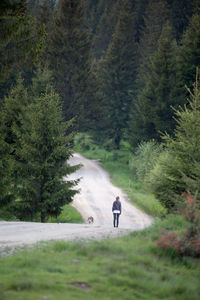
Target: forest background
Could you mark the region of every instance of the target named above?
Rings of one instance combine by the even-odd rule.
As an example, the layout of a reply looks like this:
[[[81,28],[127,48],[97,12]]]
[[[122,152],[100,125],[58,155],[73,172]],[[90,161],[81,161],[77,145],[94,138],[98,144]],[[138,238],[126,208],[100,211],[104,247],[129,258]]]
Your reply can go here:
[[[200,28],[199,1],[153,0],[97,0],[62,0],[58,1],[51,0],[1,1],[1,25],[0,94],[1,121],[0,125],[1,137],[1,163],[0,167],[1,181],[1,208],[22,220],[34,220],[39,217],[43,223],[51,216],[58,217],[62,210],[63,205],[71,202],[75,193],[76,181],[63,182],[62,177],[75,171],[78,166],[72,167],[64,163],[73,154],[74,144],[82,145],[83,150],[103,146],[105,151],[112,154],[113,160],[118,161],[123,151],[123,161],[130,173],[130,180],[143,182],[159,201],[167,212],[176,212],[184,201],[180,196],[187,188],[199,202],[198,186],[199,180],[199,130],[200,126],[199,105],[198,69],[200,62]]]
[[[199,82],[200,48],[200,20],[198,0],[26,0],[1,0],[0,7],[0,219],[18,221],[65,222],[72,207],[68,205],[76,192],[77,181],[62,180],[80,166],[70,167],[68,160],[75,150],[91,158],[99,159],[101,164],[108,170],[114,183],[122,188],[137,206],[154,217],[154,224],[144,231],[132,233],[122,238],[99,241],[68,243],[63,241],[38,246],[13,254],[9,257],[0,257],[1,268],[0,299],[65,299],[67,294],[69,299],[165,299],[199,299],[200,215],[199,211],[200,199],[199,191],[200,175],[200,96]],[[72,210],[73,221],[81,222],[81,216]],[[0,255],[9,256],[9,251]]]

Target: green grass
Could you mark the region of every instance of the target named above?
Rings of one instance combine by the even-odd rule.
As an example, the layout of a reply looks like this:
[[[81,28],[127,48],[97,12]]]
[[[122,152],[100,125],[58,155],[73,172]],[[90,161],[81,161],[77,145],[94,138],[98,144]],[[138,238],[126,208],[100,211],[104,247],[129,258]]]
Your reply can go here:
[[[81,215],[73,206],[69,205],[65,205],[63,208],[62,212],[57,218],[53,217],[49,217],[48,221],[46,222],[51,223],[83,223],[83,219]],[[7,208],[1,208],[0,211],[0,220],[11,221],[19,221],[10,211],[10,213],[5,209]],[[34,219],[35,222],[40,222],[40,220],[39,216]],[[1,300],[1,297],[0,299]]]
[[[166,210],[154,196],[149,192],[144,184],[140,182],[136,182],[132,175],[128,164],[129,160],[130,153],[128,147],[122,147],[122,149],[118,151],[107,151],[104,149],[99,147],[91,142],[91,139],[84,141],[84,147],[81,147],[81,143],[77,143],[78,146],[76,150],[86,157],[92,159],[98,159],[101,165],[109,172],[111,180],[113,184],[121,188],[129,197],[133,204],[148,214],[154,217],[161,217],[166,214]]]
[[[169,216],[166,220],[157,222],[151,227],[141,232],[132,233],[121,238],[108,240],[84,242],[53,242],[45,246],[39,244],[32,249],[17,253],[10,257],[6,257],[0,258],[0,268],[1,272],[0,283],[0,300],[37,300],[41,299],[62,300],[70,299],[93,300],[109,300],[113,299],[126,300],[143,299],[154,300],[158,299],[183,300],[199,300],[200,290],[200,283],[199,279],[200,271],[200,261],[196,259],[186,258],[179,258],[171,254],[163,252],[156,247],[154,241],[159,235],[160,229],[175,229],[180,232],[186,225],[181,217]]]
[[[69,205],[65,205],[63,208],[62,213],[56,218],[52,218],[54,217],[49,218],[48,221],[50,223],[83,223],[83,219],[81,215],[73,206]]]

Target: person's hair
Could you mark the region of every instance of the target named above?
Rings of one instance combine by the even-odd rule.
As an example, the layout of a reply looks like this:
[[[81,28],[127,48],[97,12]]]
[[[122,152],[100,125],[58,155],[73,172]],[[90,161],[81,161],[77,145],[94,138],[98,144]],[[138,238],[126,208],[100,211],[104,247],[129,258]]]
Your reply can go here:
[[[118,197],[117,195],[116,200],[119,200],[119,196]]]

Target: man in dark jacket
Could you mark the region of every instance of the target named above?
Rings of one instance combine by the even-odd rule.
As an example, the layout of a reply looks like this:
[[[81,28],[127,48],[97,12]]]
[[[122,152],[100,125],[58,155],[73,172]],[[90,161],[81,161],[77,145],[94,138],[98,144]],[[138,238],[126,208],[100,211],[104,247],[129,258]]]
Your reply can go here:
[[[115,202],[114,200],[112,208],[113,216],[113,221],[114,227],[118,227],[119,223],[119,217],[121,213],[121,202],[119,200],[119,196],[117,196]]]

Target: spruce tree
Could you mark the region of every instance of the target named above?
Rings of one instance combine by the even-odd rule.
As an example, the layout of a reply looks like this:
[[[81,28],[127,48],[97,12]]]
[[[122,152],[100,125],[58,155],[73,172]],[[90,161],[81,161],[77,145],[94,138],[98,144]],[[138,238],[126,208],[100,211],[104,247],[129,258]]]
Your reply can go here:
[[[134,20],[131,8],[131,4],[129,0],[124,0],[122,3],[122,10],[111,41],[105,56],[101,61],[99,67],[99,78],[103,96],[104,94],[104,100],[106,104],[108,112],[105,118],[108,123],[107,136],[111,138],[116,149],[119,149],[121,139],[123,138],[124,130],[127,126],[129,115],[131,99],[135,89],[136,59],[136,49],[134,25]]]
[[[67,180],[67,176],[76,170],[78,166],[70,166],[67,161],[72,154],[72,142],[73,134],[66,134],[73,121],[63,122],[62,111],[58,95],[51,90],[35,98],[34,102],[28,107],[27,113],[28,119],[22,120],[23,134],[20,140],[20,148],[18,148],[17,155],[19,156],[18,175],[18,182],[17,193],[20,200],[16,201],[14,205],[17,214],[20,219],[32,220],[40,215],[41,222],[46,222],[49,216],[53,216],[57,217],[61,212],[63,206],[71,202],[77,191],[73,189],[77,182]],[[37,88],[36,94],[39,93]]]
[[[82,130],[84,126],[84,111],[86,111],[88,106],[87,99],[87,94],[88,82],[90,71],[90,57],[91,43],[89,39],[89,32],[84,27],[84,8],[82,0],[60,0],[55,11],[54,22],[47,51],[49,60],[49,67],[52,72],[53,80],[56,91],[61,97],[63,101],[63,107],[65,119],[70,119],[76,116],[76,122]]]
[[[116,0],[107,1],[109,0],[105,1],[104,2],[104,9],[99,21],[93,41],[94,41],[94,50],[93,50],[95,59],[99,59],[102,56],[104,56],[106,51],[108,47],[114,31],[118,18],[121,8],[120,1],[114,1]]]
[[[182,44],[180,50],[179,63],[179,67],[182,77],[182,83],[181,81],[183,88],[186,84],[187,87],[191,89],[194,81],[195,81],[195,77],[196,67],[200,67],[200,15],[198,14],[193,15],[193,16],[187,29],[183,36],[182,40]]]
[[[138,53],[139,55],[139,65],[137,75],[137,88],[139,94],[147,78],[148,74],[150,70],[151,58],[156,52],[158,47],[158,42],[160,38],[163,28],[168,18],[169,10],[168,6],[165,0],[151,0],[148,4],[145,11],[144,18],[144,25],[142,29],[140,34],[139,49]]]
[[[168,135],[164,135],[163,138],[165,142],[165,146],[166,150],[165,154],[160,157],[157,164],[150,177],[150,185],[154,193],[161,202],[172,212],[184,199],[180,196],[186,189],[190,190],[192,194],[197,196],[198,205],[200,208],[200,195],[199,191],[200,177],[200,115],[200,83],[197,75],[196,83],[194,84],[193,91],[190,91],[190,97],[188,105],[181,109],[175,110],[176,122],[176,128],[174,133],[174,137]]]
[[[171,26],[167,23],[163,30],[162,34],[159,41],[158,50],[152,59],[148,76],[147,81],[142,91],[138,97],[137,102],[133,104],[132,116],[131,116],[129,140],[132,146],[136,146],[139,142],[153,139],[160,141],[160,137],[161,133],[166,131],[171,134],[174,128],[173,111],[171,106],[177,107],[179,105],[183,105],[184,101],[181,93],[182,89],[179,76],[177,72],[176,56],[177,46],[172,34]]]
[[[169,14],[170,16],[170,21],[174,29],[176,38],[179,41],[183,33],[186,29],[188,25],[188,22],[192,16],[192,15],[194,12],[195,4],[196,0],[167,0],[168,4],[169,2],[170,10]]]
[[[0,82],[4,81],[9,75],[12,70],[13,65],[18,66],[23,60],[23,64],[28,61],[34,63],[38,60],[38,56],[41,51],[43,47],[44,35],[44,27],[38,28],[34,20],[27,12],[26,1],[24,0],[14,1],[10,1],[2,0],[0,4],[0,23],[1,27],[0,38]]]
[[[19,158],[17,152],[20,146],[19,141],[21,137],[22,133],[22,121],[25,117],[25,113],[27,106],[29,102],[27,92],[23,85],[23,79],[19,78],[16,86],[10,92],[9,96],[4,99],[1,106],[0,131],[0,153],[1,163],[0,167],[1,181],[0,185],[1,195],[1,204],[2,206],[6,205],[13,200],[16,196],[16,168],[14,167],[18,162]]]

